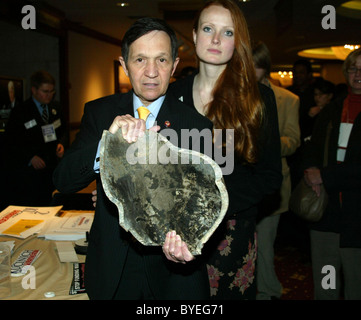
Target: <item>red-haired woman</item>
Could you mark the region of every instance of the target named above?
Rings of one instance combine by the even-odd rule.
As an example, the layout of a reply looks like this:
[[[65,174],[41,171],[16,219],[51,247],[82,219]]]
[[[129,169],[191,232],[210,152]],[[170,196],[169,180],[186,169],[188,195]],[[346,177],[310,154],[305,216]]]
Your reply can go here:
[[[199,64],[199,72],[175,82],[169,88],[183,102],[194,107],[214,122],[214,129],[234,129],[234,167],[231,173],[224,176],[229,198],[229,206],[225,219],[205,246],[201,259],[206,258],[210,282],[211,298],[220,299],[256,299],[255,265],[257,254],[257,244],[255,230],[258,203],[267,195],[277,191],[280,187],[282,179],[280,153],[280,140],[278,128],[277,111],[273,93],[269,88],[258,84],[256,79],[247,24],[239,7],[231,0],[208,1],[197,16],[194,24],[193,37]],[[175,248],[177,242],[168,235],[163,249],[179,252],[182,248]]]

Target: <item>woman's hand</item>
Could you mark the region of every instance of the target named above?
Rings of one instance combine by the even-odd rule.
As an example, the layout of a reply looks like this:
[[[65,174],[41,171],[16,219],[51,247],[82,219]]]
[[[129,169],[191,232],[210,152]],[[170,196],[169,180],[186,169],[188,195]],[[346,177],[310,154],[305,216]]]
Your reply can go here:
[[[319,198],[320,194],[321,185],[323,182],[320,171],[318,168],[311,167],[313,168],[309,168],[304,171],[304,178],[307,184],[312,187],[312,188],[313,189]]]
[[[92,196],[93,206],[96,207],[97,195],[97,190],[96,189],[92,191]]]
[[[167,259],[176,263],[180,263],[184,264],[187,262],[194,260],[195,258],[190,251],[189,251],[186,243],[182,241],[179,235],[177,235],[175,231],[171,231],[167,233],[165,241],[162,248],[165,255]]]
[[[322,184],[323,182],[320,171],[319,169],[315,167],[313,167],[306,169],[304,172],[304,177],[306,181],[307,184],[311,186],[316,185]]]

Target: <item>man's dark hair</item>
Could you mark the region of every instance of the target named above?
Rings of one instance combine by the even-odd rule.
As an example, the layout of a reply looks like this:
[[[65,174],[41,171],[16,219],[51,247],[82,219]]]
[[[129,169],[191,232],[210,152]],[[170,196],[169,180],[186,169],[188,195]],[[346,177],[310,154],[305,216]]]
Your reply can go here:
[[[314,83],[313,86],[314,89],[317,89],[321,91],[322,93],[327,94],[331,93],[334,94],[335,92],[335,86],[333,83],[322,78],[317,78]]]
[[[46,71],[41,70],[32,74],[30,79],[30,83],[31,87],[34,87],[38,89],[42,84],[51,84],[55,86],[55,80],[51,74]]]
[[[163,20],[156,18],[147,17],[139,19],[128,29],[123,38],[121,48],[123,60],[127,63],[128,59],[130,45],[139,38],[155,30],[159,31],[163,31],[167,33],[170,38],[171,42],[172,56],[174,62],[178,55],[178,41],[175,33],[171,27]]]
[[[255,66],[257,68],[265,69],[266,71],[266,75],[269,76],[271,71],[271,56],[268,47],[262,42],[258,42],[252,46],[252,54]]]

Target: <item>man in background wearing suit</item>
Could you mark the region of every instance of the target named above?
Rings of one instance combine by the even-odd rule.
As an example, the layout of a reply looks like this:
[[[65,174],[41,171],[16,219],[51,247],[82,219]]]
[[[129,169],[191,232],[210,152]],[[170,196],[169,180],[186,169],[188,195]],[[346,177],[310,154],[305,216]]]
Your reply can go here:
[[[179,101],[167,91],[170,79],[174,72],[178,63],[177,50],[177,41],[174,31],[162,20],[144,17],[133,24],[122,39],[122,56],[120,62],[131,82],[133,90],[127,93],[108,96],[86,103],[80,129],[73,144],[67,152],[54,173],[54,181],[58,191],[66,193],[75,192],[87,186],[96,178],[97,184],[97,202],[94,221],[90,232],[85,271],[85,286],[90,299],[206,299],[209,295],[209,286],[206,268],[200,259],[189,261],[169,261],[162,252],[162,248],[142,246],[128,233],[119,226],[117,208],[106,196],[98,173],[98,147],[104,129],[114,134],[119,128],[127,142],[133,142],[147,128],[165,129],[170,128],[176,131],[179,137],[182,129],[211,129],[213,125],[210,121]],[[138,109],[140,106],[147,107],[150,113],[146,121],[139,119]],[[155,121],[159,126],[153,128]]]
[[[29,206],[46,206],[50,205],[52,194],[55,188],[52,182],[52,175],[59,159],[63,156],[65,147],[68,145],[68,135],[67,126],[63,116],[60,104],[53,100],[55,92],[55,81],[52,75],[45,71],[37,71],[30,77],[31,90],[32,96],[23,103],[16,106],[12,111],[8,122],[6,126],[5,139],[5,152],[4,156],[6,176],[5,189],[6,195],[5,199],[10,204]]]

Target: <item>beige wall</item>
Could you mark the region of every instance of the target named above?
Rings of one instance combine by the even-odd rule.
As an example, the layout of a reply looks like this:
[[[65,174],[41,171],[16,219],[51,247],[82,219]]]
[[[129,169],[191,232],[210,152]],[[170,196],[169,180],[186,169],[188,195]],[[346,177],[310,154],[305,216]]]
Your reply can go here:
[[[74,125],[80,122],[83,114],[84,104],[89,101],[114,93],[114,60],[117,60],[120,55],[121,51],[120,47],[77,33],[69,32],[68,44],[69,52],[69,112],[70,124]],[[74,131],[71,135],[71,142],[74,135]]]
[[[322,66],[321,76],[325,79],[332,82],[336,85],[341,83],[345,83],[346,81],[342,71],[342,68],[343,62],[335,63],[337,62],[331,63],[324,63]]]

